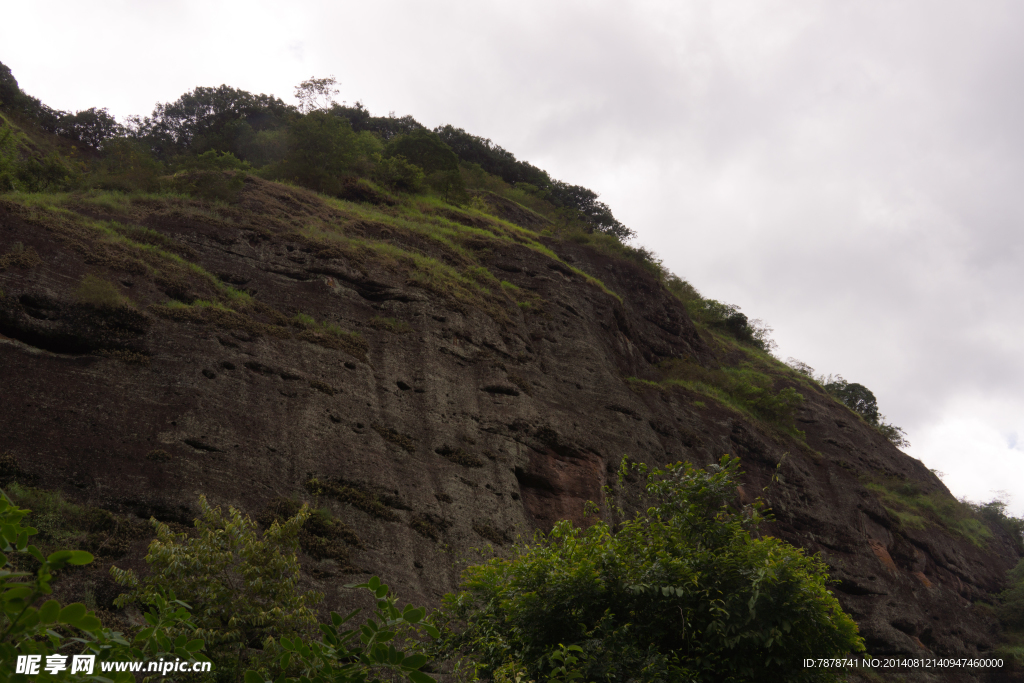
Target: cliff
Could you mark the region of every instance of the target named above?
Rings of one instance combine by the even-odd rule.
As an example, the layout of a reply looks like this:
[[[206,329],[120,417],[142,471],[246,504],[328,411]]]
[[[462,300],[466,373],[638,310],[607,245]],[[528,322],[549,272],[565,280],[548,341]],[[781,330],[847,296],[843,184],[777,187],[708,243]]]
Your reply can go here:
[[[563,517],[584,523],[584,502],[600,501],[624,457],[658,466],[681,459],[707,465],[727,452],[741,457],[746,474],[738,498],[764,497],[777,518],[766,531],[823,556],[831,566],[842,606],[857,620],[872,655],[973,657],[992,649],[996,623],[976,602],[1001,588],[1004,572],[1019,559],[1012,540],[998,528],[942,515],[956,503],[937,477],[812,383],[761,353],[694,325],[681,302],[643,267],[584,243],[542,235],[547,221],[522,207],[483,193],[465,210],[418,198],[399,203],[326,199],[308,191],[229,172],[190,175],[190,188],[213,188],[216,197],[102,193],[0,196],[0,453],[0,479],[61,491],[73,502],[114,513],[117,525],[84,530],[101,560],[89,576],[102,607],[118,592],[104,576],[110,564],[139,566],[147,541],[143,519],[190,523],[199,493],[265,520],[295,501],[311,501],[329,510],[337,525],[309,533],[302,560],[307,579],[335,604],[347,600],[340,586],[368,573],[380,574],[406,599],[432,604],[457,584],[459,561],[487,542],[499,546]],[[804,397],[792,423],[729,401],[729,372],[768,378],[765,397],[790,387]]]

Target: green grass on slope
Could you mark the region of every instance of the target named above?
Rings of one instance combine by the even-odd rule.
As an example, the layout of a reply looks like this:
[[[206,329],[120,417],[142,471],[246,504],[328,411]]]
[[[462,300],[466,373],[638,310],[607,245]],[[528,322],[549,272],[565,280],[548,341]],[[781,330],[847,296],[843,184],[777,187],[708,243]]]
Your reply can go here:
[[[508,245],[526,248],[560,263],[609,295],[620,298],[599,280],[565,263],[541,241],[539,234],[471,207],[455,208],[434,197],[407,197],[395,206],[374,206],[318,195],[308,190],[251,178],[233,201],[200,200],[178,192],[155,193],[94,190],[75,193],[43,193],[9,192],[1,196],[23,218],[49,231],[60,241],[82,255],[89,264],[151,277],[176,301],[157,304],[156,313],[169,317],[203,319],[213,316],[220,324],[231,324],[230,312],[246,316],[259,306],[249,295],[225,284],[197,264],[194,250],[142,224],[150,219],[193,221],[235,228],[246,226],[276,237],[304,242],[322,256],[343,256],[367,272],[380,268],[403,276],[406,283],[437,294],[466,309],[477,308],[501,323],[510,322],[512,316],[540,308],[537,295],[502,283],[484,264],[485,256]],[[262,206],[246,209],[246,201],[254,201]],[[283,327],[286,323],[274,319],[272,326]]]
[[[886,509],[898,519],[903,526],[914,529],[921,529],[930,526],[937,526],[968,540],[979,548],[986,548],[993,537],[992,532],[970,507],[939,491],[924,493],[915,483],[888,479],[867,480],[865,486],[877,494]]]

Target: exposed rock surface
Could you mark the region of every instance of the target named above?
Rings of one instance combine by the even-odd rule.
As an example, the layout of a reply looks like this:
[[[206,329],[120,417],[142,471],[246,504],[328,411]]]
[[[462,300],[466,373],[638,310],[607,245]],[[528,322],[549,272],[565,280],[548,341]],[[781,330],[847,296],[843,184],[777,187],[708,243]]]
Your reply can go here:
[[[710,368],[723,361],[712,340],[697,331],[680,303],[642,269],[570,242],[545,241],[561,260],[510,241],[482,241],[477,256],[496,276],[539,298],[534,306],[501,305],[490,313],[423,288],[399,271],[319,249],[280,217],[292,215],[299,224],[315,196],[249,180],[234,220],[136,204],[131,219],[165,237],[164,247],[251,294],[263,313],[252,318],[151,308],[170,296],[186,302],[204,293],[118,259],[104,244],[84,243],[66,224],[12,201],[0,200],[0,255],[31,250],[39,256],[0,270],[0,430],[23,475],[41,487],[62,489],[74,500],[137,516],[189,523],[199,494],[259,516],[276,498],[318,499],[356,532],[363,547],[350,547],[348,561],[303,559],[311,581],[337,603],[352,572],[378,572],[407,598],[433,604],[456,584],[459,560],[473,547],[504,542],[565,517],[583,522],[585,501],[600,501],[623,456],[657,465],[684,459],[707,465],[726,453],[741,456],[746,474],[740,497],[764,495],[778,518],[769,531],[824,557],[834,569],[839,599],[857,621],[873,655],[975,657],[991,648],[994,623],[971,603],[1000,588],[1003,574],[1018,559],[1010,541],[996,532],[985,548],[931,525],[912,529],[886,509],[865,478],[910,483],[923,493],[950,496],[938,478],[824,394],[791,380],[806,399],[796,424],[807,434],[805,445],[683,388],[660,389],[627,378],[658,380],[658,363],[676,357]],[[135,305],[112,310],[81,302],[74,289],[86,273],[104,273]],[[366,238],[398,243],[443,260],[453,258],[437,245],[350,219],[345,228]],[[360,335],[346,338],[287,322],[298,312]],[[599,278],[621,301],[589,281],[568,265]],[[105,211],[92,206],[77,212],[103,219]],[[277,217],[262,225],[252,224],[252,215]],[[946,681],[968,674],[931,672]]]

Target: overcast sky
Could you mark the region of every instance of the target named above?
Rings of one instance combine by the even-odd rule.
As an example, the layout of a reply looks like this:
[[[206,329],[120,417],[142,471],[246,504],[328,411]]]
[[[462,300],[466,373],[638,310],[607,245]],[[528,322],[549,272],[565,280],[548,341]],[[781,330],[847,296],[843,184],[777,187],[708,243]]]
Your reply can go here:
[[[10,67],[24,90],[65,111],[105,105],[115,115],[143,114],[197,86],[227,84],[292,100],[293,85],[311,76],[335,75],[342,85],[338,100],[361,101],[375,114],[410,114],[429,127],[450,123],[487,138],[563,180],[593,188],[666,264],[707,296],[731,303],[774,326],[781,358],[794,356],[825,373],[838,373],[875,391],[882,413],[909,433],[911,454],[943,473],[955,495],[986,501],[1006,490],[1014,513],[1024,516],[1024,207],[1024,40],[1024,3],[921,0],[534,2],[173,2],[9,2],[0,29],[0,60]]]

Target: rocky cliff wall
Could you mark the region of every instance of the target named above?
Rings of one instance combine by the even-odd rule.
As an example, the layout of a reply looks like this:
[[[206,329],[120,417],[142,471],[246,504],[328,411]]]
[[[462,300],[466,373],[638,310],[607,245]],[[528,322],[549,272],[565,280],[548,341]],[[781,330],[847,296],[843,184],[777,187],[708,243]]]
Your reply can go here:
[[[742,458],[746,478],[738,496],[764,495],[778,519],[767,531],[823,556],[833,568],[837,594],[876,654],[975,656],[991,648],[995,623],[972,603],[999,589],[1004,571],[1017,560],[1011,541],[994,528],[983,543],[931,523],[912,524],[888,507],[882,486],[909,486],[916,495],[952,500],[939,479],[819,390],[780,369],[774,388],[795,387],[805,398],[795,423],[807,436],[798,438],[678,385],[664,384],[666,360],[706,369],[736,362],[737,350],[693,326],[682,305],[643,269],[579,244],[542,238],[480,215],[423,205],[412,219],[398,210],[324,201],[304,191],[251,179],[228,203],[168,198],[64,197],[49,203],[8,197],[0,204],[0,378],[2,474],[132,518],[189,523],[199,494],[264,518],[286,499],[318,501],[346,524],[346,543],[302,557],[307,578],[336,604],[347,599],[337,587],[359,573],[379,573],[406,598],[434,604],[457,583],[459,561],[484,543],[500,545],[564,517],[583,522],[585,501],[600,501],[623,457],[658,465],[683,459],[706,465],[728,452]],[[82,281],[89,274],[109,282],[128,309],[104,306]],[[137,538],[98,566],[139,564],[146,538]],[[107,601],[117,590],[106,584],[97,597]]]

